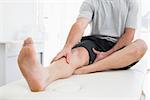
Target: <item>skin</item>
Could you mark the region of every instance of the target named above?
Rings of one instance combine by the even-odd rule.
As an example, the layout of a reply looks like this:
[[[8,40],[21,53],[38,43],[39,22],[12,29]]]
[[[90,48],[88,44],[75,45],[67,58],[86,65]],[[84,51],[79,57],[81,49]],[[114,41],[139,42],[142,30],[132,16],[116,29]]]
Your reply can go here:
[[[121,37],[113,48],[106,52],[100,52],[96,50],[93,48],[94,53],[98,54],[97,55],[96,60],[95,58],[95,62],[96,62],[103,59],[111,54],[121,48],[130,44],[132,41],[134,37],[135,31],[135,29],[127,28],[126,27],[125,32]]]
[[[109,70],[114,69],[122,68],[133,63],[134,62],[138,61],[142,58],[145,53],[147,49],[147,46],[146,46],[144,41],[140,39],[137,40],[130,44],[126,47],[120,50],[113,53],[105,58],[94,63],[90,65],[82,67],[82,68],[77,69],[74,73],[77,74],[85,74],[93,72],[101,71],[105,71]]]
[[[44,89],[52,82],[58,79],[62,78],[66,78],[72,75],[75,70],[76,69],[84,65],[86,65],[88,64],[88,60],[89,58],[88,53],[85,48],[77,48],[72,50],[71,52],[72,52],[70,61],[69,65],[66,61],[65,57],[60,58],[59,60],[55,61],[44,68],[38,61],[36,56],[36,52],[34,46],[34,44],[31,38],[27,38],[24,42],[23,46],[18,57],[18,64],[21,71],[25,79],[26,79],[31,90],[32,91],[34,92],[46,90]],[[83,55],[79,54],[82,53]]]
[[[70,31],[66,42],[64,47],[56,56],[52,61],[53,62],[61,58],[61,57],[65,57],[67,62],[68,63],[69,63],[71,54],[72,47],[79,42],[82,37],[85,30],[88,25],[89,21],[88,19],[81,17],[82,18],[78,18],[77,20],[73,25]]]
[[[110,50],[106,52],[101,52],[94,50],[94,51],[97,55],[96,61],[92,64],[91,65],[87,65],[89,61],[89,57],[88,52],[85,48],[82,47],[73,49],[72,48],[81,38],[83,34],[85,29],[87,26],[89,22],[89,20],[85,18],[78,18],[76,22],[72,27],[71,29],[65,45],[63,49],[61,50],[49,65],[50,66],[44,67],[37,61],[36,52],[34,48],[34,44],[31,38],[27,38],[24,42],[23,46],[18,57],[18,64],[21,71],[23,75],[27,81],[31,90],[35,92],[39,91],[43,91],[49,84],[58,79],[62,78],[66,78],[72,75],[73,74],[86,74],[91,72],[104,71],[112,69],[121,68],[122,68],[142,58],[145,53],[147,49],[147,47],[144,41],[139,39],[133,42],[131,42],[133,39],[135,31],[135,29],[129,28],[125,28],[125,32],[124,33],[114,47]],[[121,50],[117,50],[125,46],[127,46]]]

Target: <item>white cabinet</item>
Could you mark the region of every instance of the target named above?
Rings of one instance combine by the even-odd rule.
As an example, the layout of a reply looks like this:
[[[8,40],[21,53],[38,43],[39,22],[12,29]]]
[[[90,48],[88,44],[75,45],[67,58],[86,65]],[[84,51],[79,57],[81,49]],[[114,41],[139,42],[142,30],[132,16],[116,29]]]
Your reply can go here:
[[[21,43],[17,43],[16,41],[16,43],[4,42],[0,42],[0,86],[10,82],[18,80],[22,78],[23,78],[23,77],[18,66],[17,62],[17,58],[20,50],[22,46]],[[40,63],[43,63],[43,52],[44,44],[42,43],[35,43],[36,50],[38,59]]]

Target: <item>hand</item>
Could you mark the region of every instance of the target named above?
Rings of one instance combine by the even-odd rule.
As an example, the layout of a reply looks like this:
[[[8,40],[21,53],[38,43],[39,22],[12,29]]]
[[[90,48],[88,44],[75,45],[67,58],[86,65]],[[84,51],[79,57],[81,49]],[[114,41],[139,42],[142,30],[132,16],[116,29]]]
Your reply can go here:
[[[96,62],[105,58],[110,54],[107,52],[102,52],[98,51],[94,48],[93,47],[93,51],[96,55],[96,58],[94,62]]]
[[[93,72],[99,71],[99,66],[95,66],[94,64],[90,64],[92,65],[82,66],[82,67],[75,70],[73,74],[87,74]],[[94,62],[96,62],[105,58],[111,54],[111,52],[110,51],[106,52],[102,52],[98,51],[93,48],[94,53],[97,54],[96,58]]]
[[[53,57],[55,58],[50,62],[53,63],[55,61],[59,60],[60,58],[65,57],[68,64],[69,64],[72,52],[71,54],[71,48],[65,47],[55,56],[57,57]]]

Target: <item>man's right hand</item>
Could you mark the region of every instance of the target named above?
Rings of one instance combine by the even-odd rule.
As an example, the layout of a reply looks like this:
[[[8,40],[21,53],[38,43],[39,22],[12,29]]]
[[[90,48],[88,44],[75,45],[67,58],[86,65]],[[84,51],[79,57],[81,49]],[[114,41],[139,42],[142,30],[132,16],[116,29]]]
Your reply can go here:
[[[72,52],[71,54],[72,47],[71,49],[70,45],[75,45],[75,43],[78,43],[84,32],[84,31],[88,25],[89,21],[89,19],[84,17],[79,17],[75,23],[75,25],[74,23],[69,33],[69,35],[67,39],[66,43],[64,47],[56,56],[52,61],[51,63],[58,60],[63,57],[65,57],[68,64],[70,61],[71,56]]]
[[[59,60],[60,58],[65,57],[68,64],[69,64],[71,58],[72,52],[71,53],[71,48],[67,47],[65,47],[55,56],[57,57],[53,57],[55,58],[50,62],[53,63],[55,61]]]

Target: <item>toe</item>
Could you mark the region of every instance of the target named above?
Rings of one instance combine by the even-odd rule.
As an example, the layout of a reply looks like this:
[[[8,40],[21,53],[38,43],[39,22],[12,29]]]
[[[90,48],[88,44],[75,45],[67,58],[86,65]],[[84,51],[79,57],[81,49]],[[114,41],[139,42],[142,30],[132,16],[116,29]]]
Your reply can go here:
[[[29,44],[33,44],[33,41],[31,37],[28,37],[28,38],[24,40],[24,42],[23,46],[25,46]]]

